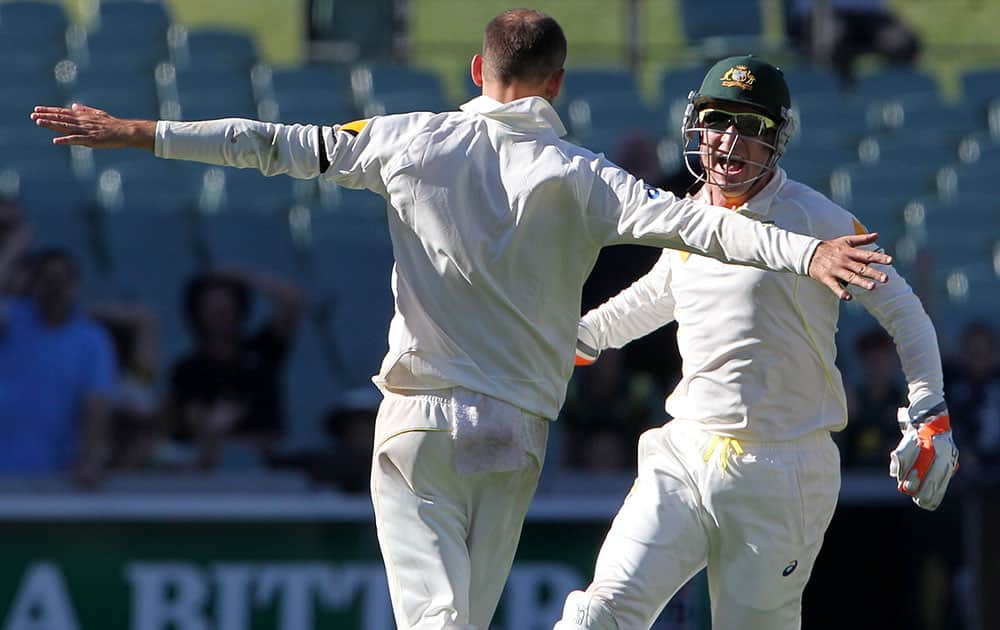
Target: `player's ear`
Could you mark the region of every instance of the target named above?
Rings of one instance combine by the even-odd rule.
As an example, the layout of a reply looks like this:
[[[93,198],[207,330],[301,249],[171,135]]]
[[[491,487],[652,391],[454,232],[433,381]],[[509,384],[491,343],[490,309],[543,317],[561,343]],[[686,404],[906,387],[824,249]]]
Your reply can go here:
[[[554,72],[547,80],[546,91],[548,101],[554,101],[558,96],[562,87],[565,75],[565,70],[561,68]]]
[[[470,69],[472,81],[476,86],[481,88],[483,85],[483,57],[479,54],[475,54],[471,60]]]

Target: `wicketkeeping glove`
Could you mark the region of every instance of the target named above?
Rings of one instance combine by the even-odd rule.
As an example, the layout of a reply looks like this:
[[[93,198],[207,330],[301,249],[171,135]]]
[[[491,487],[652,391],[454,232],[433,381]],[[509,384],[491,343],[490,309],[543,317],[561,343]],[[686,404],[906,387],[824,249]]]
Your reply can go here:
[[[575,365],[580,366],[590,365],[596,361],[600,353],[596,337],[581,319],[578,326],[578,334]]]
[[[912,497],[914,502],[923,509],[935,510],[942,500],[951,479],[958,467],[958,450],[953,441],[948,411],[944,400],[939,397],[926,397],[908,408],[899,408],[898,419],[903,436],[899,444],[890,455],[890,475],[896,479],[899,491]]]

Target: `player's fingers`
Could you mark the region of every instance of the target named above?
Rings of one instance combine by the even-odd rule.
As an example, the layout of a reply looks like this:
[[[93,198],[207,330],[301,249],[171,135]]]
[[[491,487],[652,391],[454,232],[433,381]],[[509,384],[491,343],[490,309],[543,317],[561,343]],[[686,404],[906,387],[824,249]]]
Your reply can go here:
[[[843,266],[838,269],[837,277],[845,283],[863,288],[867,290],[871,290],[875,288],[876,284],[872,281],[859,274],[849,266]]]
[[[891,256],[883,252],[865,249],[854,248],[847,250],[847,256],[854,260],[869,264],[880,264],[887,265],[892,264],[893,260]]]
[[[56,113],[71,114],[72,112],[70,109],[62,107],[48,106],[35,106],[32,113]]]
[[[86,131],[78,124],[67,122],[52,120],[40,120],[35,123],[41,127],[49,129],[60,133],[69,134],[82,134]]]
[[[53,112],[49,113],[32,113],[30,117],[33,121],[46,120],[53,120],[67,122],[80,121],[80,117],[70,112]]]
[[[79,103],[72,103],[70,109],[75,112],[82,113],[86,113],[107,114],[102,110]]]
[[[53,138],[53,144],[62,145],[74,145],[91,146],[93,139],[85,135],[68,135],[66,136],[60,136]]]
[[[821,282],[829,289],[840,299],[846,301],[850,301],[852,298],[851,294],[847,291],[842,283],[832,274],[826,274],[821,278]]]
[[[855,271],[856,274],[876,281],[880,283],[885,283],[888,278],[887,274],[883,272],[866,265],[859,264],[858,268]]]
[[[850,247],[856,247],[869,244],[876,242],[879,236],[877,232],[868,233],[853,235],[848,235],[842,238]]]

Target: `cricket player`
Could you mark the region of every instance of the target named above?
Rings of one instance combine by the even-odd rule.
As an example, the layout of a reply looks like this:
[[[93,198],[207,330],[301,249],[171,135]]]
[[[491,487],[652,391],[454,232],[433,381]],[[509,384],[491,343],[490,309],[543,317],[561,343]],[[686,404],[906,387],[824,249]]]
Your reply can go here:
[[[635,242],[696,252],[728,262],[750,264],[814,277],[835,292],[830,299],[849,296],[841,281],[871,289],[886,273],[868,265],[890,262],[888,255],[850,246],[871,243],[875,236],[849,236],[826,242],[781,230],[693,199],[683,200],[644,185],[599,155],[559,139],[566,131],[551,104],[562,86],[567,43],[556,20],[534,10],[510,10],[491,21],[486,29],[482,53],[472,57],[471,74],[484,93],[454,112],[393,115],[333,126],[284,125],[237,119],[200,122],[123,121],[86,106],[36,108],[31,118],[61,135],[54,142],[99,147],[136,146],[155,151],[156,156],[257,169],[268,175],[286,173],[295,177],[325,177],[350,188],[366,188],[386,198],[395,262],[392,280],[396,311],[389,328],[389,349],[375,381],[385,394],[377,418],[371,485],[377,529],[399,629],[487,630],[508,574],[527,508],[537,485],[550,420],[557,416],[572,369],[582,286],[602,245]]]
[[[665,402],[672,421],[640,437],[638,475],[601,548],[592,585],[569,595],[556,630],[637,630],[649,628],[670,598],[707,564],[713,629],[790,630],[801,627],[801,597],[835,508],[840,486],[840,460],[830,432],[842,430],[847,422],[844,388],[834,360],[839,301],[816,282],[797,276],[727,265],[695,253],[667,249],[648,274],[580,320],[579,351],[583,362],[595,359],[600,349],[621,346],[676,319],[683,377]],[[722,59],[707,72],[699,90],[691,93],[682,131],[693,155],[702,162],[704,184],[694,198],[731,209],[732,213],[821,238],[850,231],[865,232],[856,218],[815,191],[790,179],[777,164],[795,130],[787,85],[779,69],[753,56]],[[862,303],[893,336],[908,384],[909,410],[901,410],[902,442],[891,455],[891,474],[920,507],[933,511],[942,499],[958,460],[944,403],[941,362],[934,327],[910,287],[893,269],[885,268],[890,280],[877,291],[855,293]]]

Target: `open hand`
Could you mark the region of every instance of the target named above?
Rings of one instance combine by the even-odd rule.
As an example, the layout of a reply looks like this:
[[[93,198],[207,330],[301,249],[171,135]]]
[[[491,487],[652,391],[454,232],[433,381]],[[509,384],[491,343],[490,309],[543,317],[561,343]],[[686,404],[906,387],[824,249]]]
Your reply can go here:
[[[870,266],[874,264],[891,264],[892,258],[888,254],[860,247],[876,242],[878,233],[869,234],[850,235],[822,242],[815,251],[809,266],[809,275],[829,288],[838,298],[848,301],[852,298],[845,286],[853,285],[869,290],[876,288],[876,281],[883,284],[887,279],[887,274]]]
[[[76,145],[94,148],[117,148],[130,147],[146,149],[152,151],[155,143],[155,121],[119,119],[102,110],[75,103],[70,108],[60,107],[36,106],[30,116],[36,125],[52,130],[60,135],[53,139],[53,144],[62,145]]]

